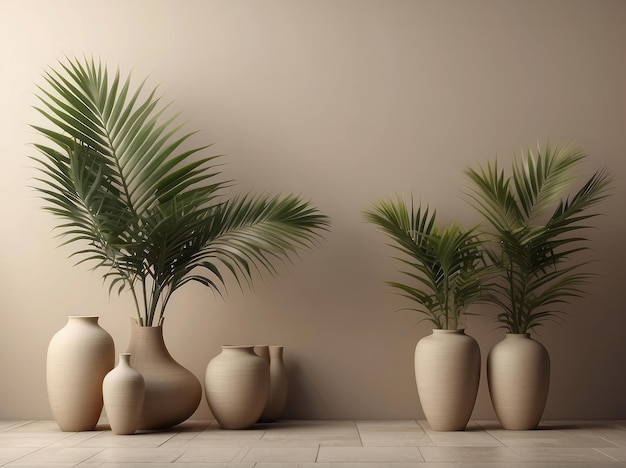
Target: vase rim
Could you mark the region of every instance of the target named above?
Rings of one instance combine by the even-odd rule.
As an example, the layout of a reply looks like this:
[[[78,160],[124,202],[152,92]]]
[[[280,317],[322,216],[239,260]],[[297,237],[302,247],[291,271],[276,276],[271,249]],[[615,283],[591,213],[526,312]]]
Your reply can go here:
[[[506,331],[505,336],[516,337],[530,337],[530,332],[520,333],[515,333],[507,332]]]
[[[458,334],[463,333],[465,332],[465,328],[451,329],[445,329],[435,328],[431,331],[433,331],[433,333],[451,333]]]
[[[227,344],[225,345],[221,345],[222,349],[252,349],[256,346],[259,346],[257,345],[231,345]]]

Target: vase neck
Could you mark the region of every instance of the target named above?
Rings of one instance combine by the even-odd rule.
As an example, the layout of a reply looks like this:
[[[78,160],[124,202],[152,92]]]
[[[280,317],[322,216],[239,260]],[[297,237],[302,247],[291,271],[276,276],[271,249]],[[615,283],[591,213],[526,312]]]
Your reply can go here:
[[[530,338],[530,334],[529,332],[525,333],[511,333],[507,332],[505,335],[505,338],[519,339]]]
[[[275,360],[276,359],[282,359],[284,347],[282,346],[270,346],[269,349],[270,358]]]
[[[68,316],[68,322],[75,323],[93,323],[97,324],[100,317],[96,316]]]
[[[432,332],[434,334],[465,334],[465,330],[466,329],[463,328],[459,329],[433,329]]]

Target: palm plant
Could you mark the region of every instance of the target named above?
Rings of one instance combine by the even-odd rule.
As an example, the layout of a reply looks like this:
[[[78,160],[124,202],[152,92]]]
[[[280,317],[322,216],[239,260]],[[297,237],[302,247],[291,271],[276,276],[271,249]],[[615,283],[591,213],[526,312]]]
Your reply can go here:
[[[469,230],[456,223],[444,229],[436,225],[436,212],[430,212],[428,207],[415,209],[412,198],[410,208],[403,198],[392,199],[379,201],[369,210],[364,213],[367,220],[378,226],[393,242],[389,245],[401,253],[401,257],[394,257],[408,268],[400,272],[410,279],[410,283],[396,282],[386,282],[403,296],[417,303],[419,307],[407,309],[423,314],[439,329],[456,329],[468,306],[480,299],[482,279],[486,271],[481,246],[474,228]]]
[[[514,158],[511,175],[507,177],[497,162],[475,170],[470,168],[465,171],[473,184],[470,194],[472,205],[481,213],[488,225],[489,245],[487,254],[499,273],[489,285],[488,299],[502,310],[496,317],[510,333],[526,333],[548,320],[553,320],[563,313],[562,306],[574,297],[581,297],[591,275],[582,268],[590,261],[576,259],[581,252],[588,249],[588,239],[580,232],[589,227],[588,220],[598,214],[589,210],[606,198],[611,179],[606,169],[597,170],[573,196],[566,195],[576,180],[575,172],[587,156],[575,147],[551,147],[549,143],[543,152],[540,147],[535,154],[528,149],[525,156]]]
[[[49,88],[40,87],[39,99],[43,105],[38,109],[52,127],[33,126],[48,142],[35,145],[41,154],[36,160],[43,177],[38,178],[38,189],[47,203],[45,209],[61,219],[59,227],[66,244],[80,245],[73,254],[101,269],[113,292],[130,291],[134,299],[139,324],[145,326],[161,325],[169,300],[174,292],[189,282],[198,282],[220,293],[225,287],[225,271],[230,272],[238,282],[251,282],[255,269],[276,273],[275,262],[288,260],[299,248],[312,248],[329,224],[329,219],[298,196],[242,195],[226,198],[229,182],[219,181],[218,156],[199,156],[206,147],[185,148],[193,133],[182,133],[177,113],[170,116],[155,89],[145,90],[145,81],[132,90],[131,76],[110,75],[101,61],[71,59],[44,75]]]

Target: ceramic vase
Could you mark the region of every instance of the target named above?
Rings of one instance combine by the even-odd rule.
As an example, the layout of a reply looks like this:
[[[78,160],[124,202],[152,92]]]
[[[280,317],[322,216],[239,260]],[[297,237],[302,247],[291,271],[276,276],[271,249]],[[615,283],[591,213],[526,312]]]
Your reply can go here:
[[[72,432],[93,430],[98,422],[103,406],[102,385],[104,377],[115,365],[115,354],[113,338],[98,325],[98,316],[69,316],[66,325],[53,336],[48,346],[46,372],[48,398],[53,416],[62,431]]]
[[[152,327],[139,326],[135,321],[131,321],[131,332],[129,345],[127,351],[131,355],[129,364],[143,376],[145,383],[145,396],[140,421],[137,429],[160,429],[174,426],[188,419],[196,410],[202,397],[202,389],[199,381],[194,374],[175,361],[167,349],[163,339],[163,331],[162,326]]]
[[[127,435],[134,434],[139,425],[145,394],[145,382],[141,374],[130,366],[130,353],[122,353],[119,357],[118,365],[105,376],[103,383],[103,392],[104,406],[112,432],[119,435]]]
[[[287,372],[285,367],[283,358],[284,350],[284,346],[269,346],[269,363],[270,375],[269,392],[266,404],[259,420],[261,422],[273,422],[279,419],[283,411],[286,404],[288,391],[288,383]]]
[[[205,377],[205,393],[210,410],[221,427],[225,429],[247,429],[257,422],[263,411],[268,398],[270,378],[269,365],[265,359],[255,354],[253,346],[229,346],[223,345],[221,349],[221,353],[212,359],[207,366]]]
[[[415,350],[415,372],[418,394],[424,414],[432,429],[436,431],[453,431],[464,430],[469,420],[475,404],[479,384],[481,360],[479,347],[476,341],[465,333],[463,329],[455,330],[434,329],[432,334],[420,339]]]
[[[550,361],[548,352],[542,344],[531,338],[529,333],[523,334],[506,334],[504,339],[495,345],[487,356],[487,372],[489,391],[492,403],[497,416],[503,428],[513,430],[526,430],[536,428],[540,422],[548,396],[550,373]]]

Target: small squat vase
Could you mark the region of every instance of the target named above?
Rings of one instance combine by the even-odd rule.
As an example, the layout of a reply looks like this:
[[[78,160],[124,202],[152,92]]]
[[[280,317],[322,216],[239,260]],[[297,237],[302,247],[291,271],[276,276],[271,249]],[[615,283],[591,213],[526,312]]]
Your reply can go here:
[[[420,339],[415,350],[415,372],[418,394],[424,414],[432,429],[436,431],[455,431],[464,430],[471,416],[475,403],[479,384],[481,359],[479,346],[473,338],[465,334],[463,329],[454,330],[434,329],[432,334]]]
[[[283,358],[284,346],[269,346],[269,357],[270,379],[268,399],[263,412],[259,420],[261,422],[273,422],[279,420],[287,401],[288,387],[288,380]]]
[[[69,316],[66,325],[53,336],[48,347],[46,369],[47,390],[52,413],[61,431],[72,432],[93,430],[98,422],[103,406],[102,384],[105,376],[115,365],[115,354],[113,338],[99,325],[97,316]]]
[[[247,429],[257,422],[263,411],[268,398],[270,379],[269,365],[265,359],[255,354],[253,346],[231,346],[223,345],[221,353],[212,359],[207,366],[205,377],[205,394],[210,410],[221,427],[225,429]]]
[[[130,353],[122,353],[119,357],[118,365],[105,376],[103,383],[103,397],[105,410],[113,433],[120,435],[127,435],[134,434],[139,424],[145,396],[145,382],[142,375],[130,366]]]
[[[530,333],[516,334],[507,333],[504,339],[495,345],[487,356],[487,372],[489,392],[495,412],[503,428],[511,430],[524,430],[535,429],[540,422],[547,400],[550,376],[550,359],[546,348],[540,343],[530,337]]]
[[[130,355],[130,365],[143,376],[145,383],[145,393],[144,402],[138,429],[150,430],[167,428],[178,424],[186,420],[196,411],[202,397],[202,389],[199,381],[194,374],[175,361],[167,349],[163,339],[163,331],[162,326],[152,327],[139,326],[136,321],[132,321],[129,345],[127,351]]]

